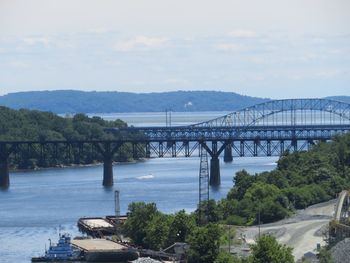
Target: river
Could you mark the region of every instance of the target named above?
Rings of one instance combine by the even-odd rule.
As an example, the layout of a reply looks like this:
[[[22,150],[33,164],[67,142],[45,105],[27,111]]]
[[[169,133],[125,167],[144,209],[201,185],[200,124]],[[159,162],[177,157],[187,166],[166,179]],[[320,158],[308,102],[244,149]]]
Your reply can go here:
[[[160,211],[171,213],[183,209],[189,212],[194,210],[198,202],[199,160],[198,156],[190,158],[156,158],[134,163],[120,164],[114,164],[114,186],[109,189],[102,188],[102,175],[103,167],[100,165],[84,167],[46,169],[37,171],[19,172],[12,172],[10,176],[11,186],[7,191],[0,191],[0,263],[19,263],[30,262],[30,257],[42,254],[49,239],[56,241],[58,237],[58,231],[67,232],[74,236],[79,235],[76,225],[78,218],[86,216],[102,216],[114,214],[114,190],[118,189],[120,193],[120,200],[121,214],[126,214],[128,203],[136,201],[155,202]],[[217,200],[225,196],[233,184],[232,179],[235,172],[245,169],[251,173],[272,170],[276,165],[276,157],[243,157],[234,159],[233,163],[224,163],[221,158],[221,186],[217,189],[210,189],[210,197]],[[165,120],[165,113],[133,113],[131,114],[102,114],[101,117],[110,120],[120,118],[135,126],[161,126]],[[221,112],[210,112],[206,113],[172,113],[172,125],[184,125],[199,121],[207,120],[225,114]]]

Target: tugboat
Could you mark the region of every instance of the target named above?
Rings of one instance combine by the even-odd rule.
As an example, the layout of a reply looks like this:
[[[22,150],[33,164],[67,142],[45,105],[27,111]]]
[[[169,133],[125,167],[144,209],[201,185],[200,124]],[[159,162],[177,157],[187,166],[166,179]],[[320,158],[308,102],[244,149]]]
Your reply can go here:
[[[81,255],[81,251],[79,249],[75,248],[71,245],[71,237],[67,234],[60,234],[58,243],[55,245],[51,244],[51,239],[50,241],[50,245],[49,249],[45,251],[45,255],[40,257],[34,257],[32,258],[32,262],[52,262],[52,261],[56,262],[63,261],[61,262],[70,261],[80,261],[84,259],[85,258]]]

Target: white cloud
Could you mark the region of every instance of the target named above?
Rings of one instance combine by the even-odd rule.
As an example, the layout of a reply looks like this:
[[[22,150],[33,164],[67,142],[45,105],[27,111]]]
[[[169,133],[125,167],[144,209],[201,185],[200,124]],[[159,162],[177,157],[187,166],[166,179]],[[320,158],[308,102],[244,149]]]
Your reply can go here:
[[[97,34],[104,34],[110,32],[110,30],[105,27],[95,27],[88,29],[87,33],[88,31],[88,33]]]
[[[26,63],[22,61],[11,61],[10,63],[9,61],[9,66],[16,69],[24,69],[29,68],[29,65]]]
[[[168,38],[162,37],[154,37],[138,36],[134,38],[126,41],[119,42],[114,46],[114,50],[119,51],[130,51],[136,49],[148,49],[159,48],[163,46],[167,41],[168,43]]]
[[[226,51],[230,51],[237,52],[246,50],[247,49],[243,46],[238,44],[228,43],[221,43],[217,45],[216,44],[216,49]]]
[[[258,65],[266,63],[266,59],[264,57],[258,56],[251,56],[247,58],[248,60],[249,61],[253,63],[253,64],[257,64]]]
[[[47,47],[50,43],[51,42],[48,37],[27,37],[23,39],[23,42],[26,44],[31,46],[40,44],[45,46]]]
[[[324,79],[331,79],[337,77],[346,73],[346,70],[336,69],[330,69],[326,70],[324,70],[317,72],[316,72],[315,76]]]
[[[183,85],[189,84],[189,81],[185,79],[171,78],[167,79],[163,82],[166,84],[182,85]]]
[[[244,30],[240,29],[242,30],[235,30],[228,33],[229,36],[239,38],[252,38],[257,36],[257,33],[253,31],[248,30]]]

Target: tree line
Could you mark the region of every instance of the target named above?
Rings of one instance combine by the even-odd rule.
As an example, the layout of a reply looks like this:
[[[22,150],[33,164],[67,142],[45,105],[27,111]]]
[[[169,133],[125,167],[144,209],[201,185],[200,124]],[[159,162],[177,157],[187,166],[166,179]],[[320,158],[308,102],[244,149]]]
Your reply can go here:
[[[89,117],[84,114],[77,114],[70,118],[62,117],[50,112],[45,112],[25,109],[15,110],[5,107],[0,107],[0,141],[30,141],[69,140],[81,141],[86,140],[101,140],[118,139],[116,135],[105,132],[105,128],[118,128],[127,127],[127,124],[121,120],[107,121],[99,117]],[[14,154],[10,156],[10,164],[13,169],[31,169],[39,167],[52,167],[77,163],[82,164],[91,164],[102,160],[102,156],[95,148],[90,145],[84,144],[79,152],[76,148],[72,149],[63,145],[58,145],[56,150],[53,144],[45,147],[46,152],[43,157],[37,144],[30,148],[26,147],[19,147]],[[132,160],[132,146],[125,143],[115,155],[114,161],[128,161]],[[55,154],[55,150],[60,154]],[[142,157],[143,153],[138,153]]]
[[[124,235],[128,236],[137,245],[157,250],[161,248],[165,248],[175,242],[186,242],[191,246],[188,254],[190,263],[200,263],[213,262],[217,263],[284,262],[294,262],[291,249],[279,244],[273,237],[263,236],[257,240],[256,245],[252,246],[252,255],[247,258],[240,258],[234,257],[220,250],[220,245],[226,232],[224,225],[237,225],[246,226],[261,223],[268,223],[288,217],[297,209],[302,209],[308,206],[335,198],[341,190],[350,188],[350,134],[334,137],[332,142],[320,142],[307,152],[285,153],[278,161],[277,166],[273,171],[251,174],[244,170],[237,172],[233,179],[233,185],[226,197],[218,201],[212,200],[197,208],[195,212],[188,214],[183,211],[168,215],[158,211],[155,204],[133,203],[129,205],[128,218],[123,229]],[[207,211],[207,225],[199,225],[199,209]]]

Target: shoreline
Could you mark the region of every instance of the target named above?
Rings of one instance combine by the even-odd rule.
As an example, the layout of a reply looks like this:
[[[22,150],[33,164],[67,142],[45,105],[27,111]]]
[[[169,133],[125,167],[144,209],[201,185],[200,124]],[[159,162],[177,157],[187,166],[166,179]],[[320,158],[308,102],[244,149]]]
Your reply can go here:
[[[64,165],[60,165],[48,167],[35,167],[31,169],[27,168],[28,169],[20,169],[14,168],[16,169],[10,168],[9,167],[9,172],[15,172],[13,173],[22,172],[28,172],[39,171],[52,170],[70,168],[82,168],[89,167],[102,166],[103,164],[103,162],[94,162],[96,163],[86,164],[76,164]],[[151,158],[139,158],[141,159],[128,161],[122,162],[113,162],[113,165],[118,164],[131,164],[136,163],[143,162]]]

